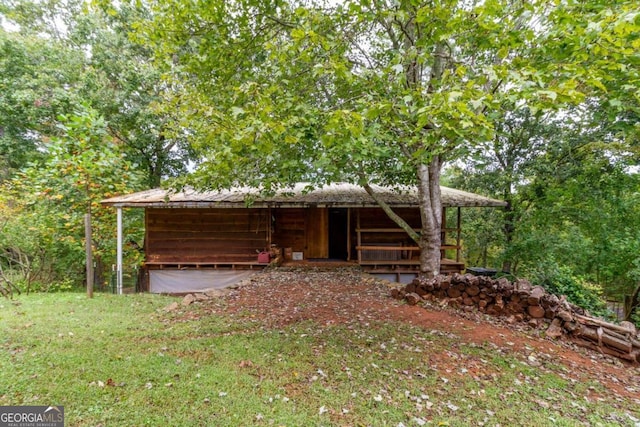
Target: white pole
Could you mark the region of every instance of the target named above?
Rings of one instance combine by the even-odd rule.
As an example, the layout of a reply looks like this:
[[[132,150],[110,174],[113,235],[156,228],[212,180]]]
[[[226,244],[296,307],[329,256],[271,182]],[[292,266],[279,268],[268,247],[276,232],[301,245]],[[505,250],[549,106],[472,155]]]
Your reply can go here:
[[[117,285],[117,294],[122,294],[123,278],[123,236],[122,213],[122,207],[117,207],[117,258],[116,263]]]

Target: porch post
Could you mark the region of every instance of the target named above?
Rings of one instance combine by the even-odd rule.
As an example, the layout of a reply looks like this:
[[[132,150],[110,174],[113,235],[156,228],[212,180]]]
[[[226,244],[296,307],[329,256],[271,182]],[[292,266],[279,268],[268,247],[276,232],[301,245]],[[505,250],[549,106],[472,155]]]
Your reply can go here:
[[[457,207],[457,228],[456,249],[456,262],[460,262],[461,240],[461,207]]]
[[[117,294],[122,294],[123,280],[123,236],[122,213],[122,207],[117,207],[117,257],[116,261],[117,289]]]

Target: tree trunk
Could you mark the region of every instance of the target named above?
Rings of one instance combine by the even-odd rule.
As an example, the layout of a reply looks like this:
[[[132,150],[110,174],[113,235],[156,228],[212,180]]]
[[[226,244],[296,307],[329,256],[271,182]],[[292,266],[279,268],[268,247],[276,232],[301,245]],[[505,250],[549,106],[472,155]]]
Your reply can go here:
[[[628,304],[625,304],[625,308],[624,319],[626,321],[630,321],[636,307],[640,307],[640,284],[638,284],[632,295],[629,297]]]
[[[506,192],[505,193],[505,200],[507,201],[507,205],[504,209],[504,219],[503,230],[505,238],[505,247],[510,248],[513,241],[513,237],[515,232],[515,213],[511,201],[511,194]],[[512,273],[512,260],[508,258],[504,258],[502,265],[502,271],[506,273]]]
[[[422,227],[419,245],[421,249],[420,258],[420,271],[422,275],[431,278],[439,274],[440,268],[441,235],[442,213],[442,207],[440,189],[440,175],[442,162],[439,156],[435,156],[428,165],[424,164],[418,166],[418,194]]]

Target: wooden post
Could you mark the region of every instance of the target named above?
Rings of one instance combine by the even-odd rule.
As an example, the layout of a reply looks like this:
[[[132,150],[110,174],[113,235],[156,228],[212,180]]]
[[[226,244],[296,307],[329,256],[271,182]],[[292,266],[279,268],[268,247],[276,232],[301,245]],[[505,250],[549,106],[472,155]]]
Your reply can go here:
[[[123,288],[123,236],[122,213],[122,207],[117,207],[117,243],[116,266],[116,281],[117,293],[118,295],[122,294]]]
[[[93,263],[92,248],[92,235],[91,218],[91,214],[86,213],[84,218],[85,220],[85,233],[86,267],[87,297],[92,298],[93,297],[94,275]]]
[[[347,208],[347,261],[351,261],[351,232],[350,234],[351,226],[351,208]]]
[[[360,215],[361,209],[356,210],[356,221],[357,243],[357,256],[358,264],[361,264],[362,258],[362,253],[361,249],[360,249],[362,245],[361,230],[361,217]]]
[[[447,212],[446,207],[442,207],[442,211],[441,234],[441,243],[440,258],[445,260],[446,256],[446,250],[442,247],[446,246],[447,236]]]
[[[272,217],[272,210],[270,205],[267,209],[267,218],[266,225],[267,223],[266,238],[267,248],[265,248],[269,251],[271,250],[272,242],[272,228],[273,224]]]
[[[461,207],[457,207],[457,228],[456,249],[456,262],[460,262],[461,240]]]

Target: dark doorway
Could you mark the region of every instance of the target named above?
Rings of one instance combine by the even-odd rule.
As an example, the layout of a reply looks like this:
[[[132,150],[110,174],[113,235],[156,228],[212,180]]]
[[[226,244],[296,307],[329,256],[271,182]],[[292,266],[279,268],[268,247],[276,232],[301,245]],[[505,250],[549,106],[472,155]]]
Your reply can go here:
[[[333,259],[346,260],[348,252],[347,248],[348,236],[348,210],[345,208],[329,208],[329,258]]]

